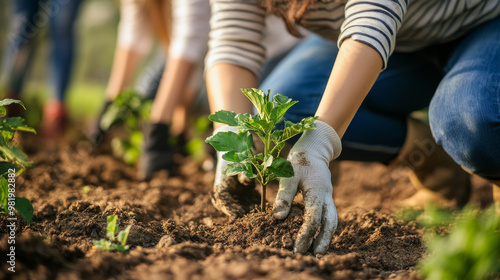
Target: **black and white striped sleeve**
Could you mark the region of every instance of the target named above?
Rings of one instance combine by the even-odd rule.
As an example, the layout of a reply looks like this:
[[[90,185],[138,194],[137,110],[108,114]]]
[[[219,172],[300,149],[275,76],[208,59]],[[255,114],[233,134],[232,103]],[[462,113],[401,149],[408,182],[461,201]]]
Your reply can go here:
[[[228,63],[237,65],[248,69],[258,77],[263,64],[265,60],[265,49],[262,44],[262,40],[265,24],[265,14],[257,0],[236,1],[224,0],[210,0],[212,14],[210,22],[210,28],[209,51],[206,58],[205,66],[206,70],[219,63]]]
[[[374,48],[381,56],[383,60],[383,70],[386,67],[388,58],[394,50],[396,39],[396,34],[402,23],[408,4],[408,0],[353,0],[348,2],[345,8],[345,20],[342,25],[338,43],[339,47],[345,39],[350,38],[368,45]]]

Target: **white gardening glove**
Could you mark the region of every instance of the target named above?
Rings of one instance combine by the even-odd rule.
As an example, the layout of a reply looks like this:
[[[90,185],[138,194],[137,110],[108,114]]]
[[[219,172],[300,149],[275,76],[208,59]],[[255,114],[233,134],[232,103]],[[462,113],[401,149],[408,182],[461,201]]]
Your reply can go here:
[[[231,218],[235,218],[240,217],[251,210],[251,208],[256,202],[258,203],[260,195],[255,188],[255,181],[249,179],[242,174],[235,176],[226,176],[221,173],[230,162],[221,157],[227,152],[217,152],[217,164],[215,173],[215,177],[213,189],[213,193],[211,193],[211,200],[214,207]],[[213,132],[213,136],[219,132],[230,132],[238,133],[237,127],[228,126],[224,126],[217,129]]]
[[[337,227],[338,219],[336,208],[332,196],[332,187],[329,163],[340,155],[341,149],[341,141],[334,129],[329,125],[316,119],[316,129],[305,131],[290,151],[288,159],[292,164],[295,175],[290,178],[281,178],[278,192],[273,209],[275,218],[284,219],[289,214],[293,200],[298,190],[302,191],[305,206],[304,221],[295,242],[294,253],[305,253],[311,245],[318,229],[321,229],[314,242],[313,248],[315,253],[325,253],[329,247],[333,235]]]

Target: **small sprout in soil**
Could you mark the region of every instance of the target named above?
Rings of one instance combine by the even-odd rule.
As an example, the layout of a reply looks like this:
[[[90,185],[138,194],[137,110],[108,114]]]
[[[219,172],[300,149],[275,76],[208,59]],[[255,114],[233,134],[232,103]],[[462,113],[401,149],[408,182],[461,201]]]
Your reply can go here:
[[[88,195],[91,191],[91,187],[88,185],[86,185],[82,187],[82,192],[86,195]]]
[[[118,232],[118,227],[117,222],[118,218],[114,215],[107,216],[107,231],[106,235],[107,239],[102,239],[98,241],[96,240],[92,241],[95,247],[96,247],[103,251],[111,251],[116,250],[121,252],[125,252],[130,248],[126,243],[129,233],[130,229],[132,225],[128,225],[123,231]]]
[[[266,94],[263,90],[253,89],[242,89],[243,94],[251,101],[258,111],[257,115],[245,114],[238,114],[234,112],[222,110],[210,115],[209,120],[238,128],[238,133],[230,132],[220,132],[206,139],[206,142],[213,146],[218,152],[226,152],[222,158],[230,162],[223,171],[223,175],[230,176],[236,175],[242,172],[247,177],[251,179],[255,178],[262,185],[261,204],[261,211],[265,211],[266,187],[268,183],[281,177],[290,177],[294,176],[293,168],[290,162],[284,158],[280,157],[280,153],[284,147],[287,140],[307,130],[316,128],[314,122],[318,117],[308,117],[303,119],[298,123],[293,123],[285,120],[283,129],[277,129],[277,125],[282,122],[285,114],[290,107],[298,102],[280,94],[276,94],[270,102],[271,91]],[[252,148],[254,143],[251,131],[263,142],[264,149],[263,153],[255,154]]]
[[[0,101],[0,192],[0,213],[6,214],[12,217],[15,216],[15,209],[29,225],[33,215],[33,207],[29,200],[15,195],[16,189],[16,177],[22,173],[24,169],[31,166],[32,162],[27,160],[27,155],[17,146],[11,143],[14,137],[16,131],[22,131],[36,133],[35,130],[27,125],[24,118],[20,117],[6,117],[7,111],[5,107],[12,104],[18,104],[26,109],[24,105],[21,101],[12,99],[4,99]]]

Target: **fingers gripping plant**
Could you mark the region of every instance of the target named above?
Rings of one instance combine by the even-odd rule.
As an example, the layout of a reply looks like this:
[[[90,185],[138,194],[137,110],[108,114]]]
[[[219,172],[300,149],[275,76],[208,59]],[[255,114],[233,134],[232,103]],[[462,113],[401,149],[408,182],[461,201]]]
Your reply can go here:
[[[238,114],[234,112],[222,110],[209,116],[210,120],[238,128],[238,133],[230,132],[220,132],[206,139],[206,142],[212,145],[218,152],[227,152],[221,157],[230,162],[223,171],[223,175],[230,176],[236,175],[242,172],[247,177],[251,179],[255,178],[262,185],[261,206],[261,211],[265,211],[266,187],[268,183],[281,177],[292,177],[294,173],[291,163],[284,158],[280,157],[280,153],[284,147],[287,140],[305,131],[316,127],[314,122],[318,117],[308,117],[303,119],[298,123],[293,123],[285,120],[283,129],[276,129],[277,124],[283,121],[283,117],[289,108],[298,102],[277,93],[271,102],[270,98],[271,92],[266,93],[258,89],[241,89],[242,93],[251,101],[258,111],[257,115],[245,114]],[[254,145],[251,131],[263,142],[264,149],[262,153],[255,153],[252,148]]]

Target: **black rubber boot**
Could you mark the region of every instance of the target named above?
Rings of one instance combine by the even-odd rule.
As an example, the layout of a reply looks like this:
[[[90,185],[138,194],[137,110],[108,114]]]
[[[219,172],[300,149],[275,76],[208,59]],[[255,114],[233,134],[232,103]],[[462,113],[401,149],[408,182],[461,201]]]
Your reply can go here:
[[[139,161],[138,180],[150,180],[154,172],[162,170],[170,170],[174,165],[173,156],[176,152],[176,148],[169,144],[170,135],[169,131],[170,127],[168,125],[160,123],[145,123],[143,129],[143,150]]]
[[[107,100],[109,101],[106,101],[101,109],[97,118],[90,129],[86,134],[87,137],[91,144],[95,146],[97,146],[103,142],[104,136],[108,131],[109,130],[106,130],[102,129],[100,123],[104,114],[105,114],[112,102],[112,101]]]

